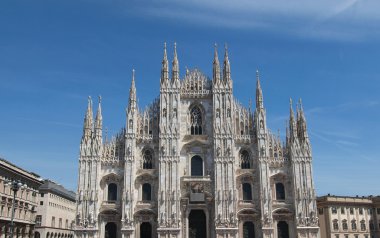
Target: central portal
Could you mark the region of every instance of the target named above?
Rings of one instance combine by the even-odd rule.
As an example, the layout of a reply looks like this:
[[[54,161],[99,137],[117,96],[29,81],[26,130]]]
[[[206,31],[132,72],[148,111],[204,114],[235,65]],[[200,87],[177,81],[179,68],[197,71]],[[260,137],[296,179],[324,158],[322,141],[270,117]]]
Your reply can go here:
[[[192,210],[189,215],[188,222],[189,220],[189,238],[207,238],[206,231],[206,218],[205,214],[203,210]]]

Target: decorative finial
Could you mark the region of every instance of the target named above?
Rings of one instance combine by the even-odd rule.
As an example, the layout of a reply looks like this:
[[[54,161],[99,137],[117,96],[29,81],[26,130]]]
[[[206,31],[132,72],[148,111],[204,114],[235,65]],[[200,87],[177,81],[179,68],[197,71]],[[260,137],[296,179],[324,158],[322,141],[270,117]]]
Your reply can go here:
[[[164,50],[166,50],[167,46],[166,47],[166,42],[164,42]]]
[[[132,80],[136,79],[135,78],[135,69],[132,69]]]
[[[99,104],[100,104],[102,99],[101,95],[99,95],[98,98]]]
[[[292,98],[290,98],[289,101],[290,106],[292,107]]]

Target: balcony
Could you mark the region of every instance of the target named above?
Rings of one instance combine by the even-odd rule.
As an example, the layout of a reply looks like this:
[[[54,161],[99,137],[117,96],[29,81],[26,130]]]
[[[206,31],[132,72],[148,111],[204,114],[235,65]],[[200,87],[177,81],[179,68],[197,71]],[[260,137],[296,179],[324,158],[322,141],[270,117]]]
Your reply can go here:
[[[212,196],[211,185],[211,178],[208,174],[208,176],[187,176],[181,177],[181,194],[182,198],[188,198],[191,203],[202,203],[206,202],[207,198],[211,198]]]

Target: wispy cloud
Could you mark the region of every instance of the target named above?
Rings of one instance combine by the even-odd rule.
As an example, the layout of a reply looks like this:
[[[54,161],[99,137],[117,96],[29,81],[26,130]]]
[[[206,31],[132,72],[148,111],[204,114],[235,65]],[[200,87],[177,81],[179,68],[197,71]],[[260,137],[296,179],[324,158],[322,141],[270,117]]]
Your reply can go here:
[[[197,24],[236,28],[260,29],[300,36],[304,37],[337,39],[342,40],[360,40],[380,34],[380,30],[377,27],[380,22],[380,16],[376,10],[380,8],[380,2],[375,0],[340,0],[336,1],[324,0],[315,1],[293,0],[286,1],[278,0],[238,0],[234,1],[222,0],[190,0],[186,1],[174,0],[146,0],[139,2],[133,10],[144,16],[175,19],[182,20]]]

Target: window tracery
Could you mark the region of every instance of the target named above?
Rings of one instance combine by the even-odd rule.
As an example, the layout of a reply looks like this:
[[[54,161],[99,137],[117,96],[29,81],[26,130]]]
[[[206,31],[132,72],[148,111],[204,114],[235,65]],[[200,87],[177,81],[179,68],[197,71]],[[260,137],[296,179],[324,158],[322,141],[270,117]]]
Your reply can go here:
[[[153,156],[151,151],[147,149],[148,150],[144,150],[143,157],[143,169],[153,169]]]
[[[202,113],[199,107],[197,106],[195,106],[191,108],[190,113],[190,124],[191,122],[190,129],[191,135],[202,135],[203,131],[202,130]]]
[[[249,151],[243,150],[240,153],[240,165],[241,169],[250,169],[251,167],[251,161],[250,156],[248,152]]]

